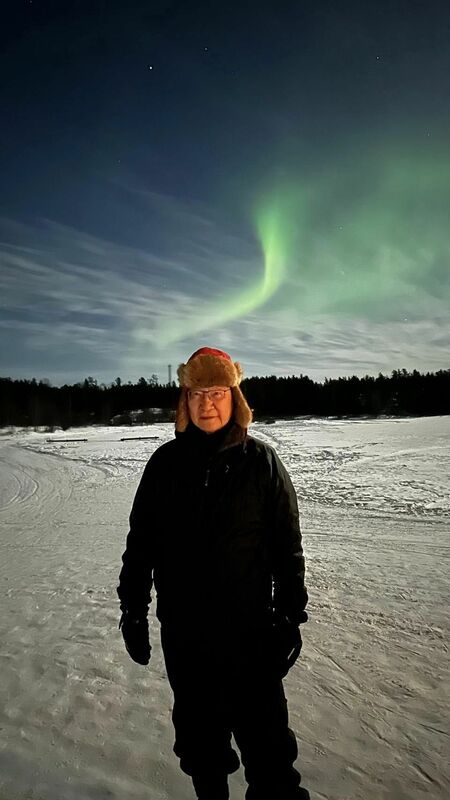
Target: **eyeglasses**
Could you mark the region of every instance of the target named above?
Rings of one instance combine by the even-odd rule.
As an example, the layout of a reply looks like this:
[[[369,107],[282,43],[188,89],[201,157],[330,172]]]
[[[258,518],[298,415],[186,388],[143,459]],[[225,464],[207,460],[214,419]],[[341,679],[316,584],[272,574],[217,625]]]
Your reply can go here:
[[[221,401],[224,399],[226,393],[230,391],[230,387],[226,389],[200,390],[189,390],[188,395],[189,399],[194,402],[200,402],[202,398],[207,396],[213,403]]]

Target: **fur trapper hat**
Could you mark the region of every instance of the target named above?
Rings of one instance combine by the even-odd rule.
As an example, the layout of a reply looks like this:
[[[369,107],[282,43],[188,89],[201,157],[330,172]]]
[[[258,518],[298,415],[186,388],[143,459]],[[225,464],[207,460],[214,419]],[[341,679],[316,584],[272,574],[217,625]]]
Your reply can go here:
[[[181,389],[176,415],[176,430],[181,432],[185,431],[190,419],[187,397],[187,390],[192,389],[207,388],[211,386],[224,386],[231,387],[233,402],[233,418],[240,427],[247,429],[252,420],[252,413],[239,386],[243,376],[243,371],[239,362],[233,362],[229,354],[221,350],[207,347],[202,347],[192,354],[186,364],[180,364],[177,372]]]

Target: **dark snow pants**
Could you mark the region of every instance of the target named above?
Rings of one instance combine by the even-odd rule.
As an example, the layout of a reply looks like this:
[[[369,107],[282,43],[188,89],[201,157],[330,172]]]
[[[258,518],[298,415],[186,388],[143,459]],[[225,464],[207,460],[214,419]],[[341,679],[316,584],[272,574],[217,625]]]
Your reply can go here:
[[[198,641],[191,635],[177,633],[161,626],[161,638],[167,672],[174,696],[174,703],[172,716],[175,732],[174,752],[180,759],[180,768],[191,777],[198,797],[202,800],[225,800],[229,797],[227,775],[239,768],[239,758],[231,746],[232,733],[239,748],[248,787],[245,800],[293,800],[306,796],[299,787],[301,776],[293,766],[298,754],[297,744],[294,732],[288,726],[287,704],[281,679],[270,670],[269,643],[260,633],[238,637],[231,641],[213,635]]]

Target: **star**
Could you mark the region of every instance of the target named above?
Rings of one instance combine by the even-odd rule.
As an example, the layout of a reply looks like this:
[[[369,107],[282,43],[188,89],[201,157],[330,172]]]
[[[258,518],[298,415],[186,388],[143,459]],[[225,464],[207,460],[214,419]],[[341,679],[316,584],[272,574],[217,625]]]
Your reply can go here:
[[[153,70],[153,65],[148,65],[148,69],[151,70]]]

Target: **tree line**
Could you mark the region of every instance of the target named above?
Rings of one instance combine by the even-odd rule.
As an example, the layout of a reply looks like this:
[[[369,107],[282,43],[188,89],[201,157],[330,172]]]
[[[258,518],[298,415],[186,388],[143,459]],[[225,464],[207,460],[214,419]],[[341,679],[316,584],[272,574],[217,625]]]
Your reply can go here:
[[[293,416],[410,416],[450,414],[450,369],[424,374],[399,368],[388,375],[326,379],[323,383],[316,382],[304,375],[284,377],[271,376],[246,378],[242,384],[242,388],[256,419]],[[141,377],[136,383],[124,383],[119,377],[110,384],[99,384],[91,375],[83,381],[72,385],[52,386],[48,380],[0,378],[0,427],[10,426],[57,427],[64,429],[87,424],[126,424],[173,420],[180,390],[175,383],[160,384],[155,373],[150,378]]]

